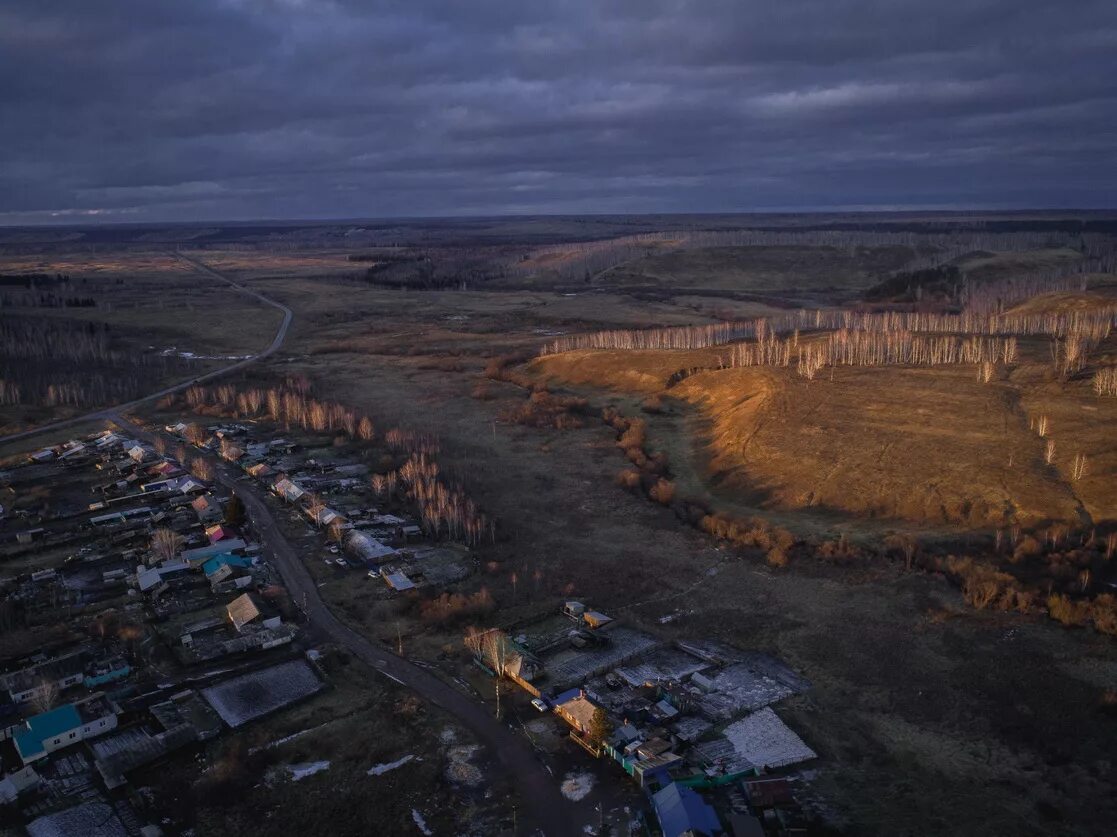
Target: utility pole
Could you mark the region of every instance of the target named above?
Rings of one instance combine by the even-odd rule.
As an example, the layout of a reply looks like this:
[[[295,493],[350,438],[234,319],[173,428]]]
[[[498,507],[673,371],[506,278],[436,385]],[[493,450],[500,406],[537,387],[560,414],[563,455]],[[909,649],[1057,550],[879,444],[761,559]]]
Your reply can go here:
[[[402,636],[399,622],[397,620],[396,624],[397,630],[397,651],[398,655],[403,656]]]

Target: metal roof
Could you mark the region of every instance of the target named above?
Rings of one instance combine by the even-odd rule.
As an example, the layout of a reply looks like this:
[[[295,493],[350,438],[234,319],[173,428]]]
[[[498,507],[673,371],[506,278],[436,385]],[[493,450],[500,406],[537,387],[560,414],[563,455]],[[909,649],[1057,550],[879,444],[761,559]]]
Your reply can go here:
[[[43,751],[43,741],[60,735],[82,726],[82,721],[76,708],[71,704],[66,704],[55,709],[32,717],[26,721],[27,729],[17,732],[13,737],[20,755],[25,759],[29,756],[35,755]]]

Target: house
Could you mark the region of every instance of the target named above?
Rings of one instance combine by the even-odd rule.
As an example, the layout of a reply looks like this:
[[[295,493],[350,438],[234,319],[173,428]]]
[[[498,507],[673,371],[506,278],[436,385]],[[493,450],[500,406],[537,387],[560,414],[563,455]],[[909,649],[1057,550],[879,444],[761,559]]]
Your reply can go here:
[[[65,704],[47,712],[29,718],[22,729],[14,734],[13,739],[17,751],[24,763],[28,764],[45,757],[52,752],[115,729],[117,725],[116,711],[102,693],[96,693],[76,703]]]
[[[127,677],[131,672],[130,666],[123,658],[114,657],[95,664],[87,670],[83,681],[86,688],[92,689]]]
[[[160,479],[144,483],[140,486],[140,490],[145,493],[148,493],[172,490],[171,486],[175,483],[175,478],[171,477],[160,478]]]
[[[191,476],[180,476],[173,480],[168,485],[168,490],[186,495],[201,492],[206,490],[205,484]]]
[[[298,485],[286,477],[282,477],[275,482],[272,487],[273,492],[288,502],[292,503],[296,502],[304,496],[306,492]]]
[[[85,655],[79,651],[45,661],[24,669],[3,676],[0,680],[14,703],[22,703],[30,701],[41,695],[54,690],[60,691],[82,682],[85,669]]]
[[[228,604],[226,610],[228,617],[238,632],[244,632],[245,627],[255,622],[268,629],[280,627],[281,619],[278,615],[267,617],[263,614],[259,600],[252,593],[244,593]]]
[[[206,527],[205,532],[207,538],[212,545],[220,541],[228,540],[234,537],[234,534],[228,527],[217,524]]]
[[[193,566],[198,566],[208,559],[225,552],[232,552],[246,547],[246,542],[238,538],[227,538],[216,543],[183,551],[180,558]]]
[[[63,448],[58,457],[59,460],[67,460],[82,454],[86,451],[85,445],[76,441],[69,441]]]
[[[123,445],[126,447],[130,447],[136,443],[112,431],[104,431],[93,443],[95,447],[105,449],[110,448],[116,445]]]
[[[336,523],[345,523],[346,519],[338,512],[328,507],[320,506],[310,506],[304,509],[307,517],[313,521],[319,528],[328,527]]]
[[[184,473],[183,469],[177,464],[167,460],[160,462],[148,469],[148,474],[152,476],[165,478],[178,476]]]
[[[256,479],[261,480],[272,474],[273,472],[270,466],[265,463],[257,463],[245,469],[248,474]]]
[[[554,700],[555,712],[575,730],[583,735],[588,733],[592,725],[593,716],[598,708],[587,696],[584,690],[578,689],[569,691],[560,695]]]
[[[653,794],[652,801],[658,822],[664,837],[714,837],[725,833],[713,808],[695,791],[678,783],[672,782]]]
[[[222,553],[202,563],[202,569],[208,581],[212,584],[217,584],[231,576],[239,569],[246,569],[255,565],[252,559],[227,553]]]
[[[344,542],[345,551],[367,564],[378,565],[389,559],[399,556],[397,550],[385,545],[380,541],[362,532],[356,531],[350,531]]]
[[[223,517],[223,511],[214,496],[210,494],[205,494],[195,498],[191,503],[191,507],[197,515],[200,522],[206,524],[220,521]]]
[[[136,576],[137,586],[141,592],[148,592],[162,583],[169,577],[184,573],[191,568],[191,564],[187,561],[179,559],[165,562],[155,567],[138,569]]]

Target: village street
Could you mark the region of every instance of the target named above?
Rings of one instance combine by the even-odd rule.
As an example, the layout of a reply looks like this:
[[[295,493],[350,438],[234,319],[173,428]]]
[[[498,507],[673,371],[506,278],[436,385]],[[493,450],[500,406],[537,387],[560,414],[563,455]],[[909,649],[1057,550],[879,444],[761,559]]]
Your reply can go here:
[[[216,459],[218,467],[218,481],[241,497],[253,525],[279,572],[291,596],[307,617],[309,630],[344,647],[367,665],[400,684],[412,689],[426,699],[453,715],[478,737],[516,788],[524,808],[517,812],[518,834],[571,835],[584,834],[583,827],[598,822],[598,815],[591,801],[571,802],[559,792],[560,777],[551,776],[528,740],[491,715],[486,707],[428,671],[393,653],[390,649],[359,634],[340,621],[321,598],[316,584],[276,522],[259,488],[251,483],[241,482],[242,472]],[[135,438],[151,442],[153,433],[113,413],[110,420]]]

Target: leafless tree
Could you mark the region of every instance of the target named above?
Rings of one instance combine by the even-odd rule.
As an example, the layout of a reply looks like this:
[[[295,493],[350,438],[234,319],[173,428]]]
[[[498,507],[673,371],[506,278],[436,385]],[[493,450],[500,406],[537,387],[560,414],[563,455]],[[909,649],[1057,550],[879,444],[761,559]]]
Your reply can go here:
[[[176,557],[184,544],[184,540],[182,536],[170,529],[160,528],[155,530],[152,536],[150,547],[154,560],[158,562],[171,561]]]
[[[501,701],[501,683],[507,672],[511,656],[508,640],[504,633],[498,629],[494,628],[483,631],[470,627],[464,640],[465,646],[474,656],[494,673],[494,683],[496,702],[496,716],[499,720],[502,712]]]
[[[36,713],[41,714],[50,711],[54,706],[60,693],[59,687],[55,681],[41,677],[30,702]]]

